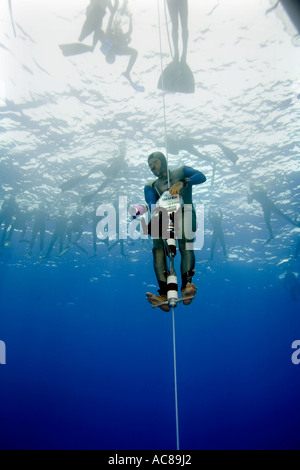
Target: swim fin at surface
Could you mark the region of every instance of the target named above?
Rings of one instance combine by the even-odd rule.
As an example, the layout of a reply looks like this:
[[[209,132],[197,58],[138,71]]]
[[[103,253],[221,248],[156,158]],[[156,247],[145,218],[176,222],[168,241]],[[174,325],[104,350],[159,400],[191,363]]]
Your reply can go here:
[[[59,45],[60,48],[64,56],[70,56],[82,54],[88,52],[92,52],[94,47],[79,43],[71,43],[69,44],[65,44]]]
[[[195,93],[195,83],[194,76],[191,70],[188,65],[184,62],[177,62],[173,62],[168,65],[162,73],[158,83],[158,89],[163,89],[168,92],[191,93]]]

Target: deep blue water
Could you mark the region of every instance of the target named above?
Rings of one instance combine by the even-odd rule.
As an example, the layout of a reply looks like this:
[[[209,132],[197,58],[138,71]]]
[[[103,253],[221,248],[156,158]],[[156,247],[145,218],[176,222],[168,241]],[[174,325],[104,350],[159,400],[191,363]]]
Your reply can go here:
[[[102,278],[100,283],[88,281],[101,267],[101,262],[92,262],[82,270],[75,270],[71,260],[52,270],[42,265],[26,269],[1,265],[1,336],[7,346],[7,366],[1,366],[1,448],[166,449],[174,449],[176,445],[171,314],[152,309],[144,300],[143,276],[152,276],[151,270],[141,268],[140,262],[128,267],[126,260],[119,259],[113,268],[114,280]],[[189,307],[178,307],[175,313],[180,437],[180,449],[300,449],[299,420],[300,414],[298,402],[300,381],[300,367],[291,363],[291,345],[299,330],[299,304],[290,300],[280,281],[274,280],[272,268],[260,273],[254,267],[246,270],[229,263],[220,266],[213,279],[205,275],[193,305]],[[271,288],[263,289],[270,278],[274,284]],[[128,271],[139,276],[126,278]]]

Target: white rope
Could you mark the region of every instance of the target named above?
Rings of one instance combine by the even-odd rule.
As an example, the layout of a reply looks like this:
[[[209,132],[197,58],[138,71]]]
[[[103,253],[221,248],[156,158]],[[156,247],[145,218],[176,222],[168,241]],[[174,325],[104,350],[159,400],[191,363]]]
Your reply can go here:
[[[163,107],[164,123],[165,144],[166,152],[167,167],[168,183],[168,189],[170,189],[169,161],[169,157],[167,149],[167,122],[166,113],[165,92],[164,85],[163,66],[162,51],[161,28],[161,21],[159,0],[158,1],[158,21],[159,29],[160,51],[161,70],[162,84]],[[175,406],[176,428],[176,446],[178,451],[180,450],[179,439],[179,429],[178,406],[177,378],[176,348],[175,322],[175,317],[174,308],[172,308],[172,317],[173,339],[173,349],[174,371],[174,377],[175,399]],[[165,15],[166,13],[166,4],[165,6]]]
[[[175,406],[176,426],[176,438],[177,450],[180,450],[179,437],[179,429],[178,408],[178,403],[177,382],[177,373],[176,354],[176,350],[175,329],[175,317],[174,308],[172,308],[172,314],[173,334],[173,347],[174,367],[174,374],[175,394]]]

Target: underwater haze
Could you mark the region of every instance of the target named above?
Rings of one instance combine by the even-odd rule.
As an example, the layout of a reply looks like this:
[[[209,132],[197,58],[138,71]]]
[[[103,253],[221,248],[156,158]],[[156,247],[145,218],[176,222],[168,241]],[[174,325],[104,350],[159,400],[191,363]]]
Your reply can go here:
[[[151,240],[102,241],[95,238],[95,211],[100,204],[118,203],[120,197],[127,197],[128,205],[144,203],[144,186],[155,179],[146,160],[155,149],[167,155],[171,170],[185,164],[204,173],[208,181],[193,188],[193,204],[205,206],[204,247],[196,252],[196,273],[193,279],[198,291],[190,306],[179,304],[175,310],[178,407],[180,449],[300,449],[300,355],[295,354],[296,344],[300,347],[300,283],[299,279],[300,199],[299,147],[300,75],[299,32],[285,7],[291,2],[264,0],[189,0],[187,63],[196,88],[184,92],[158,87],[160,76],[175,55],[171,19],[165,0],[120,0],[117,12],[126,32],[133,21],[130,46],[139,53],[129,76],[125,76],[129,56],[117,55],[113,64],[108,57],[109,42],[100,40],[92,50],[93,33],[79,41],[90,0],[2,0],[0,6],[0,220],[0,340],[6,355],[0,354],[0,449],[25,449],[176,450],[176,427],[172,314],[150,306],[144,293],[158,291],[153,265]],[[64,239],[63,245],[50,245],[58,216],[70,221],[75,214],[82,216],[80,227]],[[213,253],[214,231],[209,212],[221,212],[226,252],[218,239]],[[248,198],[253,189],[268,196],[269,213],[258,200]],[[45,212],[43,229],[32,239],[39,209]],[[3,215],[12,196],[18,207],[10,220]],[[107,7],[102,26],[105,31],[111,14]],[[178,275],[180,271],[180,252],[175,261]],[[179,47],[182,52],[181,26],[179,22]]]

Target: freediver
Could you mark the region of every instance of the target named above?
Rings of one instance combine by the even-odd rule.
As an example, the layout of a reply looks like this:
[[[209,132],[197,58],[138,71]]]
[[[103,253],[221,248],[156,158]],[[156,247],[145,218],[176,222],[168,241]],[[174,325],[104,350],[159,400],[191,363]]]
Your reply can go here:
[[[293,272],[289,271],[288,271],[285,276],[284,281],[284,287],[290,295],[292,301],[297,301],[300,296],[300,284],[296,276]]]
[[[86,250],[79,245],[78,243],[83,233],[83,225],[87,217],[87,213],[82,211],[82,207],[78,206],[76,211],[71,217],[67,225],[66,231],[67,241],[67,245],[65,249],[59,253],[59,257],[65,255],[71,248],[74,244],[82,251],[86,254],[88,254]],[[75,235],[75,238],[72,236]]]
[[[227,258],[227,253],[225,241],[225,238],[222,226],[223,215],[222,211],[219,207],[218,209],[213,211],[209,211],[209,220],[211,223],[213,228],[213,232],[211,244],[211,254],[210,259],[213,260],[214,256],[215,249],[217,241],[219,240],[223,250],[223,253],[226,260]]]
[[[255,200],[260,203],[263,211],[264,215],[265,222],[270,236],[266,243],[275,238],[274,236],[271,224],[271,218],[272,212],[280,216],[294,226],[300,227],[300,225],[297,221],[293,221],[290,217],[283,212],[277,206],[268,196],[264,190],[254,188],[256,186],[252,184],[250,186],[251,195],[248,191],[248,203],[251,204]]]
[[[116,224],[116,240],[110,241],[108,232],[106,237],[100,239],[106,246],[109,252],[118,245],[120,246],[121,255],[128,260],[133,262],[138,260],[131,257],[125,253],[125,246],[124,239],[120,238],[120,229],[119,218],[120,220],[119,214],[120,214],[119,210],[119,206],[117,202],[113,202],[113,206],[115,210]],[[104,216],[97,216],[97,208],[96,206],[93,216],[93,248],[94,254],[89,258],[93,258],[97,256],[97,243],[99,239],[97,232],[97,226],[104,218]]]
[[[59,241],[59,253],[63,252],[68,220],[63,209],[59,211],[59,214],[55,222],[55,228],[49,245],[48,249],[44,258],[45,259],[49,258],[52,251],[57,241]]]
[[[225,157],[229,160],[234,164],[236,164],[238,160],[238,156],[229,148],[215,138],[204,137],[202,138],[188,137],[184,137],[176,138],[168,134],[166,139],[167,143],[167,148],[168,152],[174,155],[178,155],[179,151],[182,150],[186,151],[204,160],[206,160],[212,163],[216,163],[216,159],[204,155],[199,152],[195,147],[196,145],[201,146],[215,145],[219,147],[222,151]]]
[[[181,258],[182,297],[194,297],[197,290],[196,286],[192,283],[192,279],[195,273],[195,255],[193,250],[186,250],[186,244],[194,241],[186,238],[185,229],[184,218],[188,216],[188,208],[192,209],[192,220],[193,232],[196,233],[196,215],[192,200],[192,186],[204,183],[207,178],[199,171],[187,166],[183,166],[169,172],[170,187],[169,191],[171,195],[181,195],[184,205],[182,216],[182,232],[178,242]],[[151,211],[151,206],[155,205],[164,192],[168,190],[168,167],[166,157],[160,152],[153,152],[148,158],[148,164],[152,172],[157,178],[155,181],[145,186],[144,190],[146,203]],[[153,255],[154,269],[159,287],[159,295],[157,295],[147,292],[146,295],[148,301],[155,306],[167,301],[167,279],[166,274],[168,269],[166,261],[164,240],[160,237],[153,239]],[[164,305],[159,307],[165,311],[170,311],[169,305]],[[183,301],[184,305],[189,305],[193,299]]]
[[[39,208],[33,211],[34,225],[33,223],[32,235],[29,247],[28,256],[32,256],[32,250],[34,246],[37,237],[39,234],[40,240],[40,246],[39,257],[42,257],[42,253],[44,248],[44,241],[46,226],[46,222],[49,217],[46,211],[45,205],[42,203],[40,203]]]
[[[102,28],[103,21],[106,14],[106,9],[109,8],[112,16],[118,7],[119,1],[115,0],[114,4],[113,6],[111,0],[90,0],[90,4],[88,6],[86,10],[86,19],[83,25],[79,38],[80,43],[63,44],[59,46],[61,48],[63,55],[68,56],[75,55],[88,52],[93,52],[98,42],[98,41],[102,42],[105,38],[105,34]],[[93,39],[92,46],[81,44],[83,40],[92,34],[93,32]]]
[[[7,237],[5,244],[8,245],[12,242],[11,241],[14,231],[16,230],[21,232],[19,240],[19,243],[29,243],[29,241],[24,239],[26,238],[25,237],[27,229],[27,223],[31,218],[31,212],[22,209],[18,209],[13,222],[8,232]]]
[[[17,214],[19,209],[15,197],[16,196],[12,196],[8,199],[3,201],[0,212],[0,227],[4,225],[1,239],[0,246],[3,247],[5,246],[6,239],[8,232],[8,230],[11,225],[13,219]]]
[[[117,15],[115,15],[115,11],[111,14],[104,37],[101,39],[102,45],[100,49],[105,56],[106,62],[110,64],[114,64],[117,56],[130,56],[127,68],[123,75],[129,82],[136,91],[145,91],[144,87],[138,85],[132,81],[131,74],[132,69],[136,62],[138,55],[138,51],[135,49],[129,46],[133,29],[132,19],[132,15],[127,8],[127,0],[124,0],[124,3]],[[127,16],[129,19],[129,27],[127,33],[123,32],[121,24],[122,22],[122,16]]]
[[[195,83],[193,75],[187,63],[187,53],[189,33],[188,28],[188,16],[189,12],[188,5],[188,0],[167,0],[168,8],[172,25],[172,36],[174,51],[174,55],[172,63],[167,66],[159,80],[158,88],[173,92],[194,93],[195,89]],[[180,19],[182,34],[182,54],[180,60],[179,47],[179,19]]]
[[[89,204],[92,200],[95,195],[99,193],[108,185],[114,180],[116,179],[117,174],[128,169],[128,165],[125,159],[126,155],[126,145],[123,141],[119,146],[119,151],[118,155],[114,158],[110,160],[108,165],[98,165],[98,171],[102,172],[106,178],[100,185],[97,189],[89,193],[82,197],[81,202],[84,206]]]
[[[103,20],[106,14],[106,10],[108,7],[111,13],[117,9],[118,5],[118,0],[115,0],[114,7],[113,6],[111,0],[90,0],[90,3],[86,10],[86,19],[83,26],[79,37],[79,41],[81,42],[93,33],[93,42],[92,46],[93,50],[94,50],[99,40],[103,39],[103,32],[102,28]]]
[[[89,193],[82,197],[81,202],[84,205],[88,205],[92,200],[94,196],[100,192],[110,183],[115,179],[117,174],[128,169],[128,165],[125,159],[126,155],[126,143],[122,141],[119,145],[119,149],[118,154],[107,162],[109,164],[97,164],[86,173],[78,175],[69,179],[61,184],[60,188],[63,192],[72,189],[79,184],[84,182],[88,179],[90,175],[100,172],[103,173],[106,178],[100,185],[97,189]]]
[[[206,161],[211,163],[213,172],[211,180],[211,185],[213,185],[215,177],[216,169],[216,159],[212,157],[203,154],[198,151],[194,146],[199,142],[192,138],[183,138],[175,139],[171,136],[167,136],[166,140],[167,152],[173,155],[178,155],[181,150],[188,152],[188,153],[196,156],[202,160]]]

